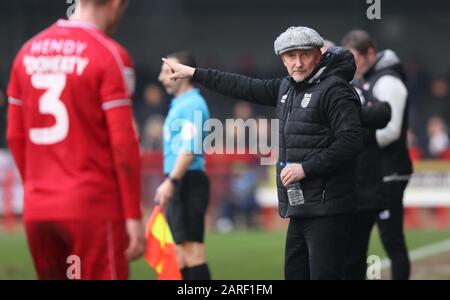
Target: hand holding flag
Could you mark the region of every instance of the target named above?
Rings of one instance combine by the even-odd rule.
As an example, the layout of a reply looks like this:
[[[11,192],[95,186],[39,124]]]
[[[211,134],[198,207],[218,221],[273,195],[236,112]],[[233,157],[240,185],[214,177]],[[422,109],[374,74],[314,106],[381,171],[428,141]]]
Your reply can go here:
[[[145,257],[148,264],[157,272],[159,280],[181,280],[182,278],[177,259],[176,248],[169,226],[160,206],[156,205],[148,221],[146,230],[147,242]]]

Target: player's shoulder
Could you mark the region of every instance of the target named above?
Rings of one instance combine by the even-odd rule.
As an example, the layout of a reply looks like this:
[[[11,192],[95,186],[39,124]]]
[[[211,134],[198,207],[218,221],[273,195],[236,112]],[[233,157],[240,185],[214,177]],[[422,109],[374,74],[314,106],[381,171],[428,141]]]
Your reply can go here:
[[[131,58],[127,50],[123,46],[113,39],[102,32],[95,30],[91,30],[88,32],[92,35],[99,50],[103,49],[107,58],[113,59],[117,61],[119,59],[126,66],[131,66],[132,62]]]
[[[196,104],[200,107],[205,110],[208,110],[208,107],[206,99],[203,96],[200,92],[199,89],[198,91],[194,97]]]
[[[397,76],[393,74],[388,73],[379,77],[375,84],[384,85],[390,85],[401,86],[405,86],[405,85],[401,79]]]
[[[200,104],[205,101],[203,97],[198,89],[194,88],[195,89],[192,89],[185,94],[186,100],[184,101],[185,105],[196,105]]]
[[[52,24],[52,25],[46,28],[26,41],[19,49],[16,53],[13,64],[13,70],[17,71],[20,69],[21,63],[24,57],[31,52],[32,47],[35,42],[46,37],[46,36],[54,30],[56,24]]]
[[[208,110],[207,104],[205,98],[203,97],[198,89],[195,89],[189,93],[188,97],[184,103],[183,111],[188,112],[198,111],[207,112]]]
[[[23,55],[28,52],[29,52],[35,42],[39,40],[44,39],[48,36],[55,30],[56,26],[56,24],[52,24],[29,39],[24,43],[17,53],[17,57]]]
[[[77,38],[85,40],[94,50],[96,56],[101,56],[103,61],[116,60],[120,59],[121,62],[125,65],[131,64],[131,59],[126,49],[112,38],[104,33],[94,24],[86,22],[70,20],[59,20],[56,24],[57,27],[74,31],[69,34]]]
[[[128,56],[129,58],[129,54],[127,49],[117,41],[107,36],[105,37],[108,38],[114,48],[122,56]]]
[[[375,83],[373,87],[373,94],[378,97],[381,95],[387,95],[385,94],[393,95],[406,96],[408,93],[407,87],[401,79],[391,74],[387,74],[380,77]]]
[[[129,56],[128,51],[118,42],[112,38],[108,36],[102,32],[98,31],[96,31],[92,32],[96,35],[97,40],[101,46],[105,47],[108,51],[114,52],[118,54],[122,57]]]

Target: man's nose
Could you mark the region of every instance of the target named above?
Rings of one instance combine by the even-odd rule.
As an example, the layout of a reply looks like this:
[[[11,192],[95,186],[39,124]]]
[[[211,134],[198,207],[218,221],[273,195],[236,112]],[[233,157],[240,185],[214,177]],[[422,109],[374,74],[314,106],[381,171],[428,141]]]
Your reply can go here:
[[[298,68],[302,68],[303,66],[303,62],[300,56],[301,55],[297,55],[295,58],[295,66]]]

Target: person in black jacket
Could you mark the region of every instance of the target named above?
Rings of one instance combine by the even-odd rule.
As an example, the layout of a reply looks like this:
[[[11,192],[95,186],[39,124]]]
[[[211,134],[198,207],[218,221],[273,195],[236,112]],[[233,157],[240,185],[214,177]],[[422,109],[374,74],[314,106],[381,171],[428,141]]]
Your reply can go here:
[[[352,84],[358,92],[362,104],[361,111],[361,121],[363,126],[364,138],[364,149],[357,158],[356,179],[357,188],[356,191],[356,196],[358,203],[358,210],[354,217],[352,229],[352,238],[349,244],[349,247],[345,270],[345,278],[352,280],[364,280],[366,277],[367,265],[367,255],[371,232],[379,213],[387,207],[383,182],[383,178],[381,165],[382,161],[382,153],[380,148],[376,142],[375,133],[377,129],[384,128],[390,120],[391,116],[391,112],[390,105],[368,95],[364,91],[361,80],[354,80]]]
[[[380,101],[384,103],[388,103],[391,109],[391,117],[386,126],[376,130],[374,135],[371,135],[372,143],[379,148],[381,159],[381,173],[384,193],[379,194],[386,201],[387,209],[381,212],[376,218],[384,248],[392,262],[392,279],[408,279],[410,272],[410,263],[403,230],[403,194],[412,173],[412,166],[408,151],[406,138],[408,123],[408,93],[405,83],[406,77],[401,64],[396,54],[391,50],[387,50],[377,53],[374,42],[367,32],[360,30],[353,30],[346,34],[342,41],[342,45],[348,48],[354,54],[357,66],[356,79],[360,82],[360,86],[366,99]],[[373,172],[370,168],[362,172]],[[372,195],[377,192],[373,190]]]
[[[353,78],[356,67],[352,53],[342,48],[330,48],[323,56],[319,50],[323,45],[323,38],[315,31],[306,27],[290,27],[275,40],[275,54],[280,55],[289,75],[283,78],[267,80],[258,79],[207,69],[193,68],[163,60],[173,69],[172,79],[192,77],[194,81],[223,94],[252,102],[276,107],[279,121],[279,163],[277,167],[277,186],[280,216],[284,218],[290,218],[285,250],[285,279],[344,279],[344,268],[352,214],[356,210],[355,189],[355,159],[362,147],[362,131],[360,119],[360,102],[357,94],[349,83]],[[303,194],[303,203],[299,204],[289,200],[287,187],[291,188],[293,183],[299,183]]]

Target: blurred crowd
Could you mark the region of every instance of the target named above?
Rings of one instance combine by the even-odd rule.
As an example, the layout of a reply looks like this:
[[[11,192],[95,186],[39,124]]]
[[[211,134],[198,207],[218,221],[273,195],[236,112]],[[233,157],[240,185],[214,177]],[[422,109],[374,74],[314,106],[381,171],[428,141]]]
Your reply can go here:
[[[407,81],[411,106],[410,113],[409,146],[420,151],[421,158],[428,159],[447,158],[450,145],[449,137],[450,115],[450,71],[446,74],[435,74],[429,70],[416,57],[403,61],[408,77]],[[134,102],[134,111],[140,133],[142,147],[146,150],[162,150],[162,131],[164,119],[170,104],[170,98],[164,91],[156,77],[149,74],[157,74],[159,70],[147,70],[137,67],[137,74],[138,82]],[[242,102],[237,99],[225,99],[221,96],[206,90],[202,90],[211,107],[212,117],[222,120],[229,118],[235,119],[240,118],[245,120],[250,118],[259,119],[273,118],[273,110],[267,108]],[[260,72],[257,68],[253,58],[248,53],[239,59],[240,69],[235,71],[239,73],[269,78],[275,76],[283,76],[278,70]],[[6,110],[7,102],[5,89],[7,81],[0,77],[0,148],[6,148],[5,134],[6,128]],[[229,101],[231,105],[211,105],[218,101]]]
[[[408,76],[408,82],[409,96],[411,101],[410,114],[409,144],[411,148],[417,149],[420,153],[421,158],[436,159],[447,157],[450,146],[448,129],[450,124],[450,74],[434,74],[416,58],[412,58],[403,62]],[[150,80],[137,89],[138,91],[135,101],[135,112],[144,149],[155,150],[160,150],[162,145],[162,128],[165,114],[167,113],[170,100],[157,81]],[[203,90],[206,99],[212,103],[218,98],[222,101],[229,101],[231,105],[217,105],[212,108],[212,117],[223,120],[227,118],[241,118],[245,120],[251,118],[259,119],[264,118],[272,118],[274,114],[268,109],[263,109],[258,106],[247,104],[236,99],[225,100],[222,96]],[[239,73],[268,78],[281,75],[276,71],[262,73],[257,70],[253,58],[247,54],[239,58],[241,70],[233,70]]]
[[[409,96],[411,100],[410,115],[410,120],[409,143],[410,148],[417,148],[421,150],[423,158],[443,158],[448,157],[449,146],[450,147],[448,130],[450,123],[450,74],[433,74],[416,60],[405,61],[405,66],[408,77],[407,85],[408,83]]]

